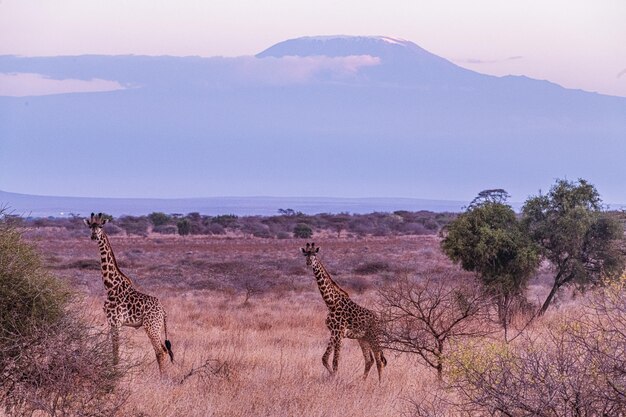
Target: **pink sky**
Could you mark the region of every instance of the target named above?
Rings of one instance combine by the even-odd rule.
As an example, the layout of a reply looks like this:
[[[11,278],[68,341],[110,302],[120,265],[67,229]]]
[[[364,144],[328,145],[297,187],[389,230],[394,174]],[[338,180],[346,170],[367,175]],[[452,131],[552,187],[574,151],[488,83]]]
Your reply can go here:
[[[0,0],[0,54],[34,55],[120,54],[230,56],[253,55],[282,40],[303,36],[340,34],[353,35],[385,35],[407,39],[434,53],[463,66],[480,72],[497,75],[515,74],[553,81],[566,87],[626,97],[626,0],[529,0],[516,2],[497,0],[446,0],[437,2],[421,0],[344,0],[340,2],[333,0],[300,1],[286,0],[253,1],[225,0],[202,1],[124,0],[91,1],[77,0]]]

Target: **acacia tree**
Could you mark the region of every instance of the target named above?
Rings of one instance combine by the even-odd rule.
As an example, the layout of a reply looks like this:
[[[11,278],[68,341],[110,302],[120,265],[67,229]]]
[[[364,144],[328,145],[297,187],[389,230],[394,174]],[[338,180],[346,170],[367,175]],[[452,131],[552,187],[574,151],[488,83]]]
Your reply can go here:
[[[402,277],[392,284],[384,287],[379,292],[380,302],[382,309],[381,314],[385,327],[384,336],[386,347],[396,351],[417,354],[429,366],[436,370],[440,381],[443,376],[444,360],[447,347],[451,341],[484,336],[490,331],[484,324],[483,316],[485,312],[484,296],[473,283],[460,284],[453,277],[427,273],[418,282],[407,277]]]
[[[444,238],[441,243],[442,249],[451,260],[460,264],[464,270],[476,272],[486,291],[493,295],[498,311],[498,318],[506,333],[510,317],[510,308],[513,302],[522,296],[530,276],[536,269],[540,260],[537,247],[524,232],[513,210],[506,202],[508,195],[503,189],[484,190],[474,199],[465,212],[447,226]]]
[[[624,233],[621,224],[607,215],[603,210],[601,199],[595,187],[582,179],[575,182],[559,179],[547,194],[531,197],[525,203],[522,210],[523,215],[522,222],[525,231],[541,249],[541,255],[552,264],[556,272],[551,290],[540,310],[540,315],[546,311],[562,287],[572,284],[582,289],[588,286],[602,283],[603,279],[613,280],[619,276],[624,266],[624,259],[619,247]]]

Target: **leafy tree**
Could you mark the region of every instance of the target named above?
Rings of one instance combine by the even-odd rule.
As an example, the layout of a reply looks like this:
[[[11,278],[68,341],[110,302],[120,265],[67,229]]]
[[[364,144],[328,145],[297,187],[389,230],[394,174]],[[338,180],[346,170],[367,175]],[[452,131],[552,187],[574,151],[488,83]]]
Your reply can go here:
[[[512,208],[505,203],[508,194],[503,190],[487,190],[480,193],[468,207],[466,212],[461,215],[447,226],[445,236],[441,244],[443,250],[450,259],[466,270],[476,272],[488,292],[494,295],[498,310],[498,317],[506,332],[510,316],[510,307],[515,300],[522,296],[530,276],[536,269],[540,260],[538,247],[525,234]]]
[[[528,234],[541,248],[541,255],[552,263],[556,272],[551,290],[540,310],[540,314],[544,313],[562,287],[573,284],[583,289],[589,285],[600,284],[604,278],[610,280],[618,278],[624,266],[623,256],[619,249],[620,242],[623,238],[623,228],[617,220],[608,216],[603,210],[600,197],[595,187],[581,178],[577,183],[559,179],[546,195],[541,195],[529,198],[524,204],[522,222]]]
[[[310,226],[304,223],[298,223],[294,228],[293,233],[295,238],[309,238],[312,236],[313,232]]]
[[[190,234],[191,230],[191,222],[186,218],[181,218],[177,223],[178,234],[182,236],[185,236]]]
[[[151,222],[154,226],[162,226],[168,224],[170,220],[170,216],[162,212],[154,212],[150,214],[149,213],[148,217]]]

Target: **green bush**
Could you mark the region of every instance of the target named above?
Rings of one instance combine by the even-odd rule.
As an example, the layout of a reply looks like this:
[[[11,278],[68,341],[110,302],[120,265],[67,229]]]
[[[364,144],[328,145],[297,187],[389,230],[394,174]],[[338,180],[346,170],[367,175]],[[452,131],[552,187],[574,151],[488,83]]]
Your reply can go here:
[[[305,238],[303,239],[309,238],[312,236],[313,232],[310,226],[306,224],[302,223],[299,223],[294,227],[293,232],[294,237],[299,238]]]
[[[20,233],[2,219],[0,219],[0,342],[4,342],[18,336],[29,337],[43,325],[49,325],[55,322],[62,316],[64,308],[69,298],[69,292],[60,282],[47,274],[41,267],[39,258],[31,245],[22,242]]]
[[[191,230],[191,223],[188,218],[185,218],[178,220],[177,225],[178,234],[182,236],[185,236],[190,234]]]
[[[123,373],[122,367],[111,367],[111,348],[106,336],[95,331],[89,326],[81,315],[84,308],[73,308],[77,300],[63,283],[45,271],[33,246],[23,241],[19,232],[9,223],[0,210],[0,373],[0,404],[7,415],[16,416],[47,415],[52,416],[61,415],[102,416],[115,414],[115,410],[126,398],[126,394],[116,389],[117,382]]]
[[[171,219],[171,217],[164,213],[160,212],[154,212],[150,214],[149,213],[148,217],[151,222],[154,226],[161,226],[165,225],[169,223]]]

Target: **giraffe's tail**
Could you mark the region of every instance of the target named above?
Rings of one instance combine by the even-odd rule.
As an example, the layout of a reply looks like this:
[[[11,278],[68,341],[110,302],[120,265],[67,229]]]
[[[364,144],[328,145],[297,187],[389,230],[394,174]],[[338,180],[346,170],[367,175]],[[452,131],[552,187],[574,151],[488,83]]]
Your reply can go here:
[[[171,362],[174,362],[174,355],[171,347],[172,347],[171,341],[167,339],[167,318],[168,317],[164,316],[164,322],[165,344],[165,349],[169,355]]]
[[[174,362],[174,356],[173,352],[171,348],[171,343],[170,341],[166,339],[165,342],[165,347],[169,355],[171,362]]]

